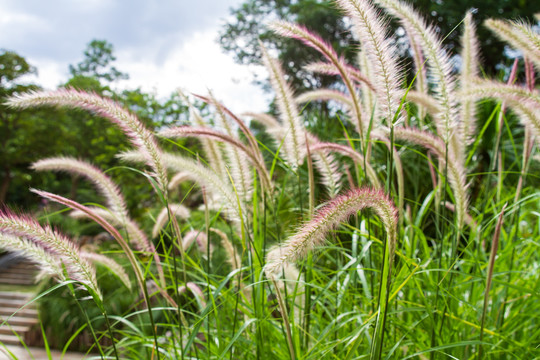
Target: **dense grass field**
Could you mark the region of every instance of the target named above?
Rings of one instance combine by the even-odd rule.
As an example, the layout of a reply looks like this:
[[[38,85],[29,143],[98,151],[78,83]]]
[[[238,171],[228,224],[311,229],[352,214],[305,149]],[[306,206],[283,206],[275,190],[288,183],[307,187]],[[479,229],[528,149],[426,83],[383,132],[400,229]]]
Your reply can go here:
[[[55,280],[42,288],[42,321],[54,330],[56,346],[67,348],[77,330],[90,334],[94,342],[90,350],[95,358],[135,359],[540,359],[539,297],[540,189],[537,143],[540,138],[540,96],[534,82],[540,67],[540,35],[534,26],[518,21],[489,20],[485,25],[525,56],[494,80],[483,77],[471,12],[456,31],[463,33],[459,67],[454,66],[455,56],[446,52],[438,35],[406,4],[392,0],[377,0],[378,4],[399,21],[410,41],[414,63],[410,68],[398,61],[393,35],[387,33],[384,19],[368,0],[339,0],[361,45],[357,64],[348,64],[326,43],[306,28],[281,21],[270,25],[277,33],[318,50],[327,60],[305,65],[311,71],[331,74],[342,80],[340,87],[297,94],[289,85],[278,61],[260,45],[275,95],[276,114],[233,114],[212,95],[182,95],[190,110],[190,125],[150,131],[128,110],[109,99],[72,89],[22,94],[9,100],[12,107],[21,108],[50,105],[82,109],[110,120],[124,131],[134,149],[118,155],[124,166],[106,172],[91,165],[92,159],[50,158],[33,163],[33,170],[68,172],[96,186],[95,202],[82,204],[45,190],[31,190],[53,203],[35,219],[5,209],[0,218],[0,248],[21,251],[39,264],[43,272]],[[155,199],[144,218],[133,220],[113,176],[116,171],[137,172],[155,191]],[[46,223],[59,218],[96,223],[110,239],[82,246]],[[197,108],[205,102],[213,111],[203,117]],[[323,101],[330,111],[323,116],[316,110]],[[66,330],[65,309],[69,309],[70,330]]]

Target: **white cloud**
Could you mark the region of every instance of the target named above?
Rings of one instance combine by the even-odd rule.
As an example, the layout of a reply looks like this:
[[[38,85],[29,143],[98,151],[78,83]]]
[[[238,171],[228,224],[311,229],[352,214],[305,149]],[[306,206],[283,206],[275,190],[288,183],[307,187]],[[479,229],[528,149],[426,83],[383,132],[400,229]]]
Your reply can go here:
[[[238,65],[227,55],[222,53],[219,47],[215,42],[215,33],[208,31],[195,33],[185,43],[170,51],[167,57],[160,65],[147,61],[142,62],[136,59],[136,54],[121,51],[118,55],[118,68],[130,74],[130,79],[122,82],[122,86],[133,87],[141,86],[145,91],[154,91],[161,96],[166,96],[178,88],[194,93],[207,94],[210,89],[218,99],[222,100],[226,106],[236,112],[253,111],[266,111],[268,104],[268,98],[259,87],[251,84],[254,71],[261,72],[260,68]]]
[[[200,0],[196,2],[180,0],[166,0],[155,2],[143,0],[121,1],[99,0],[52,0],[45,2],[41,0],[0,0],[0,43],[7,49],[15,51],[26,58],[31,65],[37,67],[39,75],[35,81],[46,88],[53,88],[68,80],[68,64],[76,64],[82,60],[85,47],[93,39],[105,39],[113,44],[117,60],[114,66],[121,71],[129,74],[131,79],[118,84],[124,88],[140,87],[145,91],[152,91],[165,98],[178,87],[190,92],[206,94],[208,89],[212,89],[215,96],[234,111],[265,111],[268,102],[261,89],[251,84],[251,72],[260,70],[234,64],[231,55],[224,55],[216,41],[221,19],[228,15],[228,7],[240,4],[243,0]]]

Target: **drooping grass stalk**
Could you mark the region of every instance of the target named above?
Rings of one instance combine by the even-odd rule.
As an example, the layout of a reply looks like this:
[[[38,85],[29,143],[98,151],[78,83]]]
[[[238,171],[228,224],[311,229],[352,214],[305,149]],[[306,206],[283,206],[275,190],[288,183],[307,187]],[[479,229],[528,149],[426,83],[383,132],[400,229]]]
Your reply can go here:
[[[339,76],[340,74],[339,70],[336,66],[331,63],[321,62],[314,62],[302,67],[307,71],[327,75],[332,75]],[[346,65],[346,67],[349,72],[352,79],[361,84],[364,85],[372,91],[376,91],[369,77],[361,72],[359,69],[350,65]]]
[[[336,53],[331,46],[327,44],[324,40],[312,33],[304,27],[291,23],[281,21],[272,23],[271,28],[277,33],[282,36],[295,38],[303,42],[307,45],[316,49],[330,62],[335,66],[344,82],[353,102],[353,117],[356,121],[356,126],[362,143],[366,142],[365,135],[365,127],[359,98],[351,75],[348,67],[343,58]]]
[[[115,226],[121,227],[125,228],[128,238],[129,243],[132,243],[136,249],[140,251],[144,254],[152,254],[155,261],[162,288],[166,286],[164,273],[161,261],[153,243],[149,240],[136,223],[132,219],[127,218],[123,221],[109,211],[98,207],[92,207],[91,210],[96,214],[108,221]],[[69,215],[75,218],[89,218],[87,213],[80,211],[74,211]]]
[[[429,149],[435,153],[441,162],[442,160],[448,170],[448,180],[453,192],[457,209],[457,225],[460,230],[463,226],[468,207],[468,195],[465,174],[465,170],[462,163],[448,152],[445,143],[440,139],[429,133],[409,128],[401,128],[397,127],[394,132],[396,139],[406,140],[425,147]]]
[[[502,209],[497,222],[491,245],[491,251],[488,265],[488,269],[486,277],[486,287],[484,297],[484,301],[481,319],[480,332],[480,342],[478,350],[478,359],[483,359],[483,349],[482,344],[484,332],[485,319],[489,300],[489,294],[493,277],[493,273],[495,262],[503,221],[505,211],[507,204],[505,204]]]
[[[311,150],[314,151],[320,150],[333,151],[349,157],[354,161],[357,166],[361,166],[364,170],[372,186],[378,189],[382,187],[378,179],[376,172],[370,164],[366,161],[364,156],[350,147],[339,144],[327,142],[319,142],[311,145]]]
[[[461,91],[461,96],[473,96],[477,98],[494,98],[503,101],[516,112],[521,122],[526,126],[530,126],[536,136],[540,136],[540,95],[536,92],[530,92],[526,89],[515,85],[507,85],[497,82],[489,80],[480,80],[470,87]]]
[[[1,239],[3,244],[9,248],[21,248],[26,254],[31,256],[34,261],[38,262],[45,271],[61,280],[65,280],[64,268],[69,278],[76,280],[82,285],[98,299],[102,300],[102,295],[98,287],[95,268],[81,255],[80,251],[76,245],[66,237],[54,230],[49,226],[42,227],[36,220],[23,216],[18,216],[6,211],[0,212],[0,234],[5,235]],[[21,237],[25,239],[16,241],[13,237]]]
[[[123,219],[128,216],[126,203],[117,185],[113,182],[111,178],[98,168],[84,161],[69,157],[53,157],[39,160],[31,165],[31,169],[38,171],[61,171],[80,176],[86,177],[95,185],[99,192],[103,195],[109,209],[116,215]]]
[[[219,146],[213,141],[209,139],[201,138],[200,141],[201,141],[204,153],[204,157],[210,166],[215,170],[217,174],[223,178],[227,177],[226,176],[226,168],[225,170],[226,163],[223,158],[223,153]],[[190,116],[190,120],[193,125],[200,127],[208,127],[207,123],[206,123],[199,112],[183,92],[179,91],[180,95],[184,101],[188,106]],[[173,183],[174,177],[170,180],[170,184]]]
[[[164,153],[163,156],[164,163],[170,168],[176,171],[183,171],[189,174],[191,179],[206,188],[208,192],[212,192],[222,203],[221,204],[225,209],[225,215],[230,221],[236,224],[245,222],[247,212],[244,207],[243,203],[238,204],[234,190],[231,187],[231,182],[225,182],[217,174],[207,167],[190,159],[170,153]],[[140,154],[136,152],[128,152],[120,154],[120,158],[129,161],[141,162],[142,158]]]
[[[226,134],[206,128],[185,126],[169,128],[159,131],[159,135],[170,138],[181,137],[192,137],[212,139],[229,144],[237,148],[250,159],[251,163],[257,170],[261,179],[264,189],[271,192],[271,188],[272,186],[267,169],[261,157],[257,153],[253,153],[251,149],[247,147],[238,140]]]
[[[148,311],[152,327],[156,349],[158,349],[157,354],[158,359],[160,358],[159,351],[159,345],[157,339],[157,335],[151,308],[152,307],[148,293],[145,278],[135,256],[125,240],[121,236],[115,228],[103,218],[96,214],[89,208],[74,201],[62,197],[58,195],[42,191],[30,189],[35,193],[49,200],[60,203],[74,209],[82,211],[88,214],[93,220],[104,228],[118,243],[127,257],[135,273],[138,283],[142,290],[148,309]],[[165,291],[160,288],[160,292],[169,303],[173,306],[178,306],[175,302]]]
[[[422,93],[418,91],[410,90],[407,95],[407,100],[415,103],[419,108],[419,117],[428,114],[434,117],[438,115],[441,112],[438,101],[430,95]],[[419,124],[418,128],[423,128],[423,117],[418,119],[419,120]]]
[[[131,282],[128,275],[122,266],[112,259],[104,255],[90,252],[82,251],[81,253],[82,257],[94,263],[98,263],[108,268],[112,274],[116,276],[130,291],[132,288]]]
[[[419,99],[427,99],[436,101],[430,96],[428,94],[428,87],[429,87],[425,63],[425,59],[418,37],[413,30],[405,27],[405,30],[413,56],[415,77],[415,88]],[[424,119],[426,115],[426,106],[421,102],[417,102],[418,108],[418,127],[423,129]],[[412,92],[410,90],[408,98],[412,100],[410,96]],[[433,112],[435,114],[439,112],[437,108],[437,111]]]
[[[61,282],[66,280],[65,275],[62,269],[60,261],[52,254],[43,247],[38,245],[31,241],[20,236],[14,236],[4,233],[0,228],[0,249],[7,251],[19,253],[30,259],[39,266],[40,270],[47,274],[57,278]]]
[[[295,102],[300,103],[308,103],[312,101],[325,101],[332,100],[341,103],[351,109],[353,105],[350,96],[338,90],[332,89],[315,89],[317,90],[308,91],[303,93],[299,95],[295,98]]]
[[[398,109],[400,105],[403,91],[401,87],[401,80],[403,76],[396,61],[395,51],[392,39],[387,37],[386,26],[381,17],[377,16],[377,12],[370,1],[366,0],[338,0],[337,3],[352,18],[353,28],[360,41],[363,51],[368,58],[372,66],[373,78],[371,82],[375,89],[375,93],[380,111],[376,118],[375,128],[378,127],[379,116],[386,119],[388,128],[397,123],[401,123],[403,119],[403,115]],[[397,113],[397,119],[393,120]]]
[[[221,103],[211,96],[207,97],[199,95],[194,95],[198,98],[206,102],[215,106],[217,110],[230,118],[239,128],[246,137],[253,153],[256,154],[262,158],[262,155],[259,150],[258,143],[255,136],[244,122],[229,109]]]
[[[158,237],[160,232],[167,223],[168,222],[169,210],[170,210],[172,216],[179,217],[185,219],[189,218],[190,212],[188,208],[183,205],[179,204],[169,204],[169,208],[163,208],[158,215],[152,230],[152,237],[154,238]]]
[[[494,32],[497,36],[525,54],[529,58],[532,60],[540,71],[540,34],[533,29],[532,25],[528,24],[521,20],[511,21],[496,19],[487,19],[484,25]]]
[[[311,151],[306,155],[311,158],[312,161],[310,166],[315,166],[321,176],[321,182],[325,187],[330,198],[335,197],[339,192],[343,183],[341,182],[342,175],[339,169],[337,161],[333,155],[327,150],[320,149],[316,151]],[[307,141],[317,145],[320,141],[313,135],[309,134]],[[310,206],[310,215],[314,209]],[[310,171],[309,166],[307,171]]]
[[[333,199],[317,212],[314,217],[281,245],[269,251],[267,255],[266,273],[270,276],[278,271],[286,264],[303,258],[317,246],[322,244],[326,238],[327,233],[334,227],[358,211],[370,206],[380,217],[387,234],[384,244],[382,269],[378,303],[377,318],[370,356],[373,360],[381,358],[384,335],[384,325],[387,308],[388,295],[390,283],[391,265],[393,258],[396,244],[397,210],[387,196],[380,191],[369,189],[355,189]],[[352,357],[354,351],[349,351],[348,358]]]
[[[463,146],[462,135],[457,115],[457,96],[455,90],[456,84],[452,71],[453,67],[449,55],[445,52],[437,35],[433,27],[427,26],[425,20],[413,9],[411,5],[399,0],[375,0],[375,2],[383,7],[392,15],[398,18],[403,26],[413,36],[418,40],[426,57],[426,64],[430,75],[433,79],[435,99],[438,101],[441,112],[438,116],[434,118],[438,133],[445,143],[449,143],[451,151],[459,162],[463,157]]]
[[[10,107],[25,108],[46,105],[54,105],[85,109],[105,118],[119,126],[130,139],[132,144],[140,151],[145,161],[152,169],[153,173],[161,191],[166,197],[168,180],[165,166],[163,165],[162,160],[161,151],[153,135],[140,121],[136,116],[123,108],[117,103],[109,99],[100,97],[100,96],[73,89],[61,89],[53,91],[45,91],[31,92],[10,98],[7,103]]]
[[[284,155],[294,172],[303,163],[305,156],[306,149],[304,129],[300,115],[295,103],[292,89],[285,79],[284,73],[279,62],[275,59],[271,57],[265,47],[259,41],[259,46],[261,49],[264,64],[269,72],[271,85],[276,94],[276,101],[280,113],[281,125],[284,129]]]

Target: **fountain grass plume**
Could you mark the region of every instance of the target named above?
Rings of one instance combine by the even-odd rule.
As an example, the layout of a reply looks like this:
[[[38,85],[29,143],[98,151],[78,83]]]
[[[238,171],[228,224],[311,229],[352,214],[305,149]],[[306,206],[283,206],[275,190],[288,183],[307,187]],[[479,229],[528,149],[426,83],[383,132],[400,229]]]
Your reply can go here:
[[[227,117],[231,119],[239,128],[245,136],[253,152],[257,154],[262,158],[262,154],[257,150],[259,149],[257,140],[255,136],[246,124],[234,113],[228,108],[220,102],[215,99],[212,94],[207,97],[195,94],[195,96],[205,102],[214,106],[223,120],[227,122]]]
[[[320,140],[314,134],[307,133],[306,138],[306,142],[310,145],[307,154],[309,156],[314,160],[314,164],[321,176],[321,182],[326,188],[330,198],[334,198],[340,191],[342,184],[341,177],[342,179],[342,174],[339,170],[338,162],[328,149],[318,148],[317,151],[311,151],[312,144],[320,143]]]
[[[41,226],[36,220],[24,215],[16,215],[8,211],[0,212],[0,233],[6,235],[21,237],[27,240],[43,250],[28,248],[26,253],[34,258],[36,262],[45,261],[46,265],[45,270],[58,270],[50,263],[50,259],[46,259],[44,253],[48,254],[63,264],[67,273],[67,277],[77,281],[89,289],[98,296],[101,301],[103,299],[97,283],[95,268],[89,264],[87,260],[82,257],[80,251],[76,245],[65,236],[52,229],[50,226]],[[27,245],[30,243],[21,243],[21,245]],[[62,274],[59,279],[63,279]]]
[[[381,189],[381,185],[378,179],[377,174],[370,164],[366,163],[364,169],[364,159],[363,155],[355,151],[350,147],[343,145],[335,143],[327,142],[318,142],[310,145],[310,149],[312,152],[323,151],[331,151],[336,152],[349,157],[354,161],[356,165],[362,167],[366,173],[366,175],[370,182],[373,187],[377,189]]]
[[[263,62],[269,73],[270,83],[276,95],[276,101],[281,120],[281,124],[284,129],[285,137],[283,141],[284,156],[294,172],[302,164],[306,155],[305,132],[302,119],[294,100],[294,94],[292,89],[285,79],[285,76],[280,63],[269,55],[263,44],[259,40],[259,46],[261,49]]]
[[[540,138],[540,95],[536,90],[534,92],[522,87],[489,80],[477,80],[474,85],[468,87],[460,92],[461,97],[473,97],[478,99],[485,98],[494,98],[503,101],[518,114],[519,119],[525,126],[529,126],[534,132],[536,136]]]
[[[365,83],[360,83],[360,97],[362,106],[363,114],[363,118],[370,119],[375,110],[375,100],[376,96],[374,87],[370,87]],[[358,48],[357,55],[357,62],[360,72],[369,79],[370,83],[373,81],[373,76],[372,67],[367,56],[365,52]]]
[[[461,42],[462,47],[461,56],[462,62],[460,74],[460,85],[461,89],[466,89],[479,74],[479,52],[480,54],[479,42],[476,35],[476,27],[473,20],[472,11],[468,11],[464,20],[464,27]],[[476,130],[475,118],[476,116],[476,101],[466,98],[461,98],[461,123],[464,139],[468,142],[473,141]]]
[[[468,208],[468,194],[466,180],[466,171],[461,161],[457,160],[454,156],[452,152],[446,154],[446,147],[443,140],[430,133],[411,128],[406,128],[396,127],[394,134],[395,138],[411,142],[424,147],[430,150],[437,155],[438,159],[444,164],[447,159],[448,173],[448,180],[454,196],[457,209],[457,225],[460,230],[463,227]]]
[[[242,114],[242,115],[250,117],[254,120],[267,127],[268,128],[277,128],[281,127],[281,125],[278,121],[277,119],[270,115],[265,113],[264,113],[247,112]]]
[[[457,159],[464,162],[464,153],[461,129],[459,125],[459,118],[457,114],[458,103],[456,93],[456,82],[452,72],[453,67],[449,56],[442,46],[442,43],[435,30],[432,26],[427,26],[424,19],[414,10],[410,4],[397,0],[375,0],[375,3],[381,6],[391,14],[399,19],[404,28],[408,29],[409,33],[417,38],[426,57],[426,63],[433,87],[434,97],[438,101],[441,112],[438,116],[434,117],[437,130],[444,142],[447,143]]]
[[[228,174],[223,178],[224,182],[229,177],[229,173],[232,178],[240,198],[244,202],[249,203],[253,190],[253,178],[252,171],[246,157],[242,155],[237,147],[227,142],[223,142],[223,145],[227,159]],[[237,125],[241,123],[245,126],[241,120],[236,121],[236,117],[231,116],[232,113],[227,111],[225,107],[210,94],[208,98],[195,95],[210,104],[214,105],[216,112],[216,124],[223,129],[230,138],[238,140],[238,135],[231,122],[231,118],[235,120]],[[248,129],[243,131],[248,138],[253,135]],[[241,130],[244,127],[240,126]]]
[[[407,94],[407,100],[415,103],[419,107],[423,108],[422,112],[426,112],[433,117],[435,117],[440,113],[440,109],[439,104],[436,99],[435,99],[427,93],[413,90],[410,90]]]
[[[295,234],[290,237],[280,246],[275,247],[267,253],[265,270],[270,275],[275,273],[287,263],[293,263],[303,258],[316,247],[324,243],[328,232],[359,211],[368,207],[373,209],[381,219],[387,235],[387,240],[390,251],[389,255],[391,260],[395,249],[397,236],[397,210],[390,199],[380,190],[368,188],[350,190],[346,193],[331,200],[318,210],[311,220],[302,226]]]
[[[485,26],[491,30],[501,39],[509,43],[513,47],[521,51],[534,63],[538,70],[540,70],[540,34],[529,24],[521,20],[510,21],[495,19],[489,19],[485,21]]]
[[[299,95],[295,98],[295,102],[300,104],[303,103],[307,103],[312,101],[325,100],[333,100],[345,105],[349,108],[352,108],[353,105],[350,96],[338,90],[330,89],[318,89],[316,90],[308,91],[303,93]]]
[[[7,101],[7,105],[18,108],[26,108],[44,105],[49,105],[64,106],[82,109],[90,111],[111,121],[120,127],[130,139],[132,144],[144,155],[145,161],[153,171],[153,175],[156,179],[161,191],[166,196],[168,180],[166,170],[162,162],[161,150],[158,145],[153,133],[147,129],[135,115],[125,109],[117,103],[109,99],[101,97],[94,93],[89,93],[73,89],[60,89],[53,91],[41,91],[31,92],[14,96]]]
[[[65,275],[62,269],[61,262],[52,254],[43,247],[38,245],[31,240],[21,237],[0,233],[0,249],[21,254],[23,256],[34,263],[38,265],[41,271],[56,278],[60,281],[66,281]]]
[[[376,359],[381,352],[384,339],[384,325],[388,306],[392,263],[396,247],[398,218],[397,217],[397,210],[393,203],[382,191],[368,188],[354,189],[331,200],[315,213],[312,219],[306,223],[293,235],[282,244],[271,249],[266,256],[265,274],[277,288],[276,275],[289,264],[303,258],[316,247],[323,244],[329,231],[359,211],[367,207],[372,208],[380,218],[387,235],[384,247],[384,260],[382,265],[376,324],[373,336],[371,358]],[[287,323],[285,308],[280,299],[280,306],[285,323]],[[278,290],[278,301],[280,295]]]
[[[245,216],[247,213],[242,203],[238,203],[235,192],[231,186],[229,181],[224,180],[217,174],[209,168],[191,159],[170,153],[165,152],[162,157],[165,165],[175,171],[182,171],[189,175],[191,179],[200,185],[205,187],[206,191],[210,193],[220,200],[221,204],[224,208],[226,217],[232,222],[237,224],[241,223],[241,216]],[[131,162],[143,162],[144,158],[141,154],[135,151],[131,151],[118,154],[120,159]]]
[[[120,219],[109,210],[97,207],[91,207],[92,212],[98,215],[109,222],[116,227],[124,227],[128,235],[129,241],[139,251],[147,253],[152,253],[156,251],[152,243],[150,242],[145,234],[134,221],[128,218],[124,220]],[[89,214],[83,211],[75,210],[70,213],[70,216],[77,219],[90,218]]]
[[[190,180],[189,174],[181,171],[171,177],[168,187],[171,192],[173,190],[180,186],[183,182]]]
[[[353,24],[353,28],[360,41],[362,50],[366,55],[371,63],[372,67],[372,79],[371,83],[374,87],[377,98],[377,103],[380,108],[379,116],[386,118],[388,127],[394,126],[392,124],[402,122],[405,118],[403,112],[398,110],[403,94],[402,85],[403,73],[398,65],[395,47],[392,42],[392,39],[387,37],[387,30],[388,26],[369,0],[337,0],[337,4],[342,8],[351,19]],[[395,114],[398,115],[394,121]]]
[[[405,27],[405,32],[406,32],[412,54],[414,66],[415,75],[415,79],[414,83],[416,91],[423,96],[428,96],[428,89],[429,87],[424,55],[418,37],[413,30]],[[419,104],[418,117],[422,120],[426,114],[426,110],[423,106],[423,104]]]
[[[342,175],[339,169],[337,161],[333,155],[328,151],[320,150],[311,154],[314,161],[314,164],[318,171],[321,175],[321,183],[326,187],[328,194],[329,198],[334,198],[339,192],[342,186],[341,181],[341,177]]]
[[[177,127],[167,128],[159,132],[159,135],[167,138],[182,137],[196,137],[202,139],[211,139],[226,143],[242,151],[249,159],[251,163],[256,169],[261,179],[264,189],[271,191],[271,181],[267,170],[263,161],[261,164],[262,159],[248,147],[238,140],[226,134],[204,127],[179,126]]]
[[[81,254],[82,257],[96,264],[97,263],[102,265],[109,269],[111,273],[121,280],[124,285],[130,290],[132,290],[132,285],[130,279],[128,275],[122,266],[112,259],[104,255],[91,252],[82,251]]]
[[[319,51],[328,61],[334,65],[345,84],[353,102],[353,117],[356,121],[357,130],[360,135],[361,141],[366,141],[365,136],[365,129],[364,120],[362,117],[360,102],[356,89],[353,78],[350,73],[349,67],[345,62],[344,58],[338,55],[332,47],[327,42],[304,27],[293,23],[282,21],[277,21],[270,24],[271,29],[281,36],[294,38]]]
[[[189,209],[184,206],[180,204],[169,204],[168,207],[163,208],[158,215],[154,224],[152,232],[152,237],[154,238],[158,237],[161,230],[162,230],[169,220],[169,210],[172,215],[185,219],[189,218],[190,214]]]
[[[84,161],[69,157],[54,157],[39,160],[31,165],[31,169],[38,171],[60,171],[88,178],[96,187],[106,200],[107,206],[112,212],[121,218],[124,218],[128,216],[126,203],[117,185],[100,169]]]
[[[219,145],[210,139],[200,138],[205,156],[205,158],[213,169],[215,169],[218,174],[224,178],[227,176],[226,165],[225,161],[223,161],[223,155],[222,150]],[[179,94],[188,105],[189,112],[190,116],[190,120],[192,124],[200,127],[209,127],[205,121],[202,117],[199,111],[193,106],[191,102],[188,98],[182,91],[178,90]],[[174,179],[170,179],[170,183],[172,183]],[[169,183],[169,189],[171,189],[171,185]]]
[[[321,62],[315,62],[302,66],[304,70],[321,74],[326,75],[339,76],[340,74],[339,69],[331,63]],[[350,75],[356,82],[361,83],[367,86],[370,90],[375,91],[375,88],[371,82],[371,80],[358,69],[350,65],[346,65],[347,70],[349,71]]]

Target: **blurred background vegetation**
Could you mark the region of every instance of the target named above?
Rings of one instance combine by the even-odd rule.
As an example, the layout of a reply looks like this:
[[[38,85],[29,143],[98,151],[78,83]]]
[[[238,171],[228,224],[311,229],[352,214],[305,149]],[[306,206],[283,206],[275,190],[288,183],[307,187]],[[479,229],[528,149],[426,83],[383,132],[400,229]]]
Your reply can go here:
[[[29,168],[30,164],[42,158],[54,156],[71,156],[87,160],[104,170],[118,183],[126,198],[131,216],[148,230],[153,223],[148,215],[150,210],[156,215],[155,195],[146,178],[124,167],[115,157],[120,152],[129,148],[128,140],[119,129],[108,121],[83,111],[52,108],[41,108],[22,111],[11,109],[4,105],[5,99],[16,94],[39,89],[39,85],[28,83],[26,77],[39,71],[21,56],[11,50],[0,50],[0,203],[12,209],[26,209],[42,215],[46,204],[27,190],[32,187],[42,189],[74,199],[81,203],[98,203],[97,194],[89,183],[67,174],[33,172]],[[300,46],[297,41],[276,36],[265,27],[266,22],[273,19],[282,19],[303,24],[324,38],[351,63],[357,63],[355,58],[357,43],[349,30],[351,25],[340,13],[331,1],[309,0],[247,0],[237,8],[231,10],[232,20],[224,25],[219,37],[222,48],[233,56],[237,62],[245,64],[260,64],[261,56],[257,43],[258,39],[279,56],[290,81],[297,92],[325,87],[340,87],[337,77],[319,75],[303,71],[302,66],[320,58],[320,54],[306,46]],[[114,46],[105,40],[92,40],[82,54],[81,62],[69,66],[70,77],[63,86],[94,92],[114,99],[130,109],[152,130],[166,126],[186,124],[189,111],[179,95],[175,93],[164,99],[138,89],[115,90],[115,83],[130,76],[114,66]],[[507,49],[480,24],[487,18],[525,18],[532,22],[532,14],[540,12],[540,1],[513,0],[449,1],[414,0],[413,5],[434,25],[452,53],[459,54],[459,25],[466,11],[472,7],[478,8],[475,18],[478,24],[478,35],[482,46],[483,70],[487,75],[504,77],[517,54]],[[85,325],[85,318],[63,315],[77,313],[77,308],[70,297],[60,291],[41,302],[48,310],[42,320],[55,336],[53,345],[63,345],[73,330]],[[305,107],[304,112],[307,128],[323,140],[342,138],[343,130],[334,117],[341,115],[329,108],[327,102],[314,102]],[[100,274],[100,285],[106,296],[114,299],[110,313],[122,314],[133,310],[135,298],[104,274]],[[49,216],[48,221],[62,223],[62,229],[75,239],[96,235],[103,230],[97,225],[79,222],[65,216]],[[494,124],[485,132],[479,150],[479,174],[488,168],[491,158],[488,149],[494,148],[490,142],[496,138]],[[410,66],[410,54],[404,38],[397,40],[404,66]],[[489,117],[494,105],[484,101],[481,110],[483,118]],[[181,144],[197,152],[197,140],[184,140]],[[263,89],[268,87],[265,79],[253,78]],[[430,177],[428,170],[421,166],[411,166],[415,170],[423,168],[425,179]],[[250,124],[257,134],[265,136],[257,124]],[[514,139],[522,139],[521,128],[516,127]],[[388,22],[395,32],[401,34],[396,23]],[[419,161],[414,156],[409,155],[408,161]],[[510,163],[518,165],[519,159],[511,159]],[[409,176],[418,179],[418,173]],[[455,62],[459,68],[459,55]],[[420,186],[416,181],[407,182]],[[271,104],[270,112],[276,111]],[[414,193],[423,193],[420,188]],[[96,309],[91,315],[98,315]]]
[[[143,213],[152,192],[143,179],[128,171],[118,171],[115,155],[128,148],[127,140],[121,132],[108,122],[85,112],[52,108],[44,108],[21,111],[9,109],[2,100],[15,94],[38,89],[38,85],[26,82],[27,75],[35,74],[39,71],[15,52],[3,49],[0,53],[0,203],[16,209],[35,209],[41,205],[37,197],[28,192],[29,187],[45,188],[56,193],[70,196],[82,202],[91,201],[95,194],[89,186],[68,175],[30,172],[29,165],[40,158],[62,155],[86,159],[103,169],[109,169],[111,175],[120,185],[131,184],[125,189],[131,213],[136,218]],[[277,53],[293,86],[298,92],[324,87],[339,87],[339,80],[335,77],[312,74],[303,70],[302,66],[321,57],[316,51],[305,46],[300,46],[293,40],[274,35],[264,26],[269,20],[278,18],[303,24],[322,36],[350,62],[355,63],[355,48],[357,44],[350,31],[350,24],[339,12],[331,1],[311,0],[247,0],[238,7],[231,10],[232,19],[224,25],[219,37],[222,48],[233,56],[238,63],[259,65],[261,56],[257,44],[258,39]],[[115,57],[113,45],[105,40],[92,40],[84,51],[81,62],[69,66],[70,78],[61,86],[95,92],[115,99],[133,111],[150,128],[156,129],[168,125],[185,123],[188,116],[186,107],[175,93],[164,99],[138,89],[114,90],[116,81],[130,77],[114,66]],[[486,74],[505,73],[514,57],[520,55],[507,50],[480,23],[489,17],[522,18],[532,21],[533,13],[540,12],[540,2],[520,0],[443,1],[414,0],[413,5],[437,28],[452,54],[458,54],[460,30],[456,30],[468,8],[478,8],[475,18],[482,47],[483,66]],[[329,127],[325,120],[330,114],[327,102],[314,102],[304,109],[309,129],[323,138],[334,138],[341,135],[341,127]],[[410,66],[408,49],[404,41],[400,48],[404,66]],[[253,79],[264,88],[268,88],[266,79]],[[458,55],[455,66],[459,66]],[[389,23],[394,29],[397,24]]]

